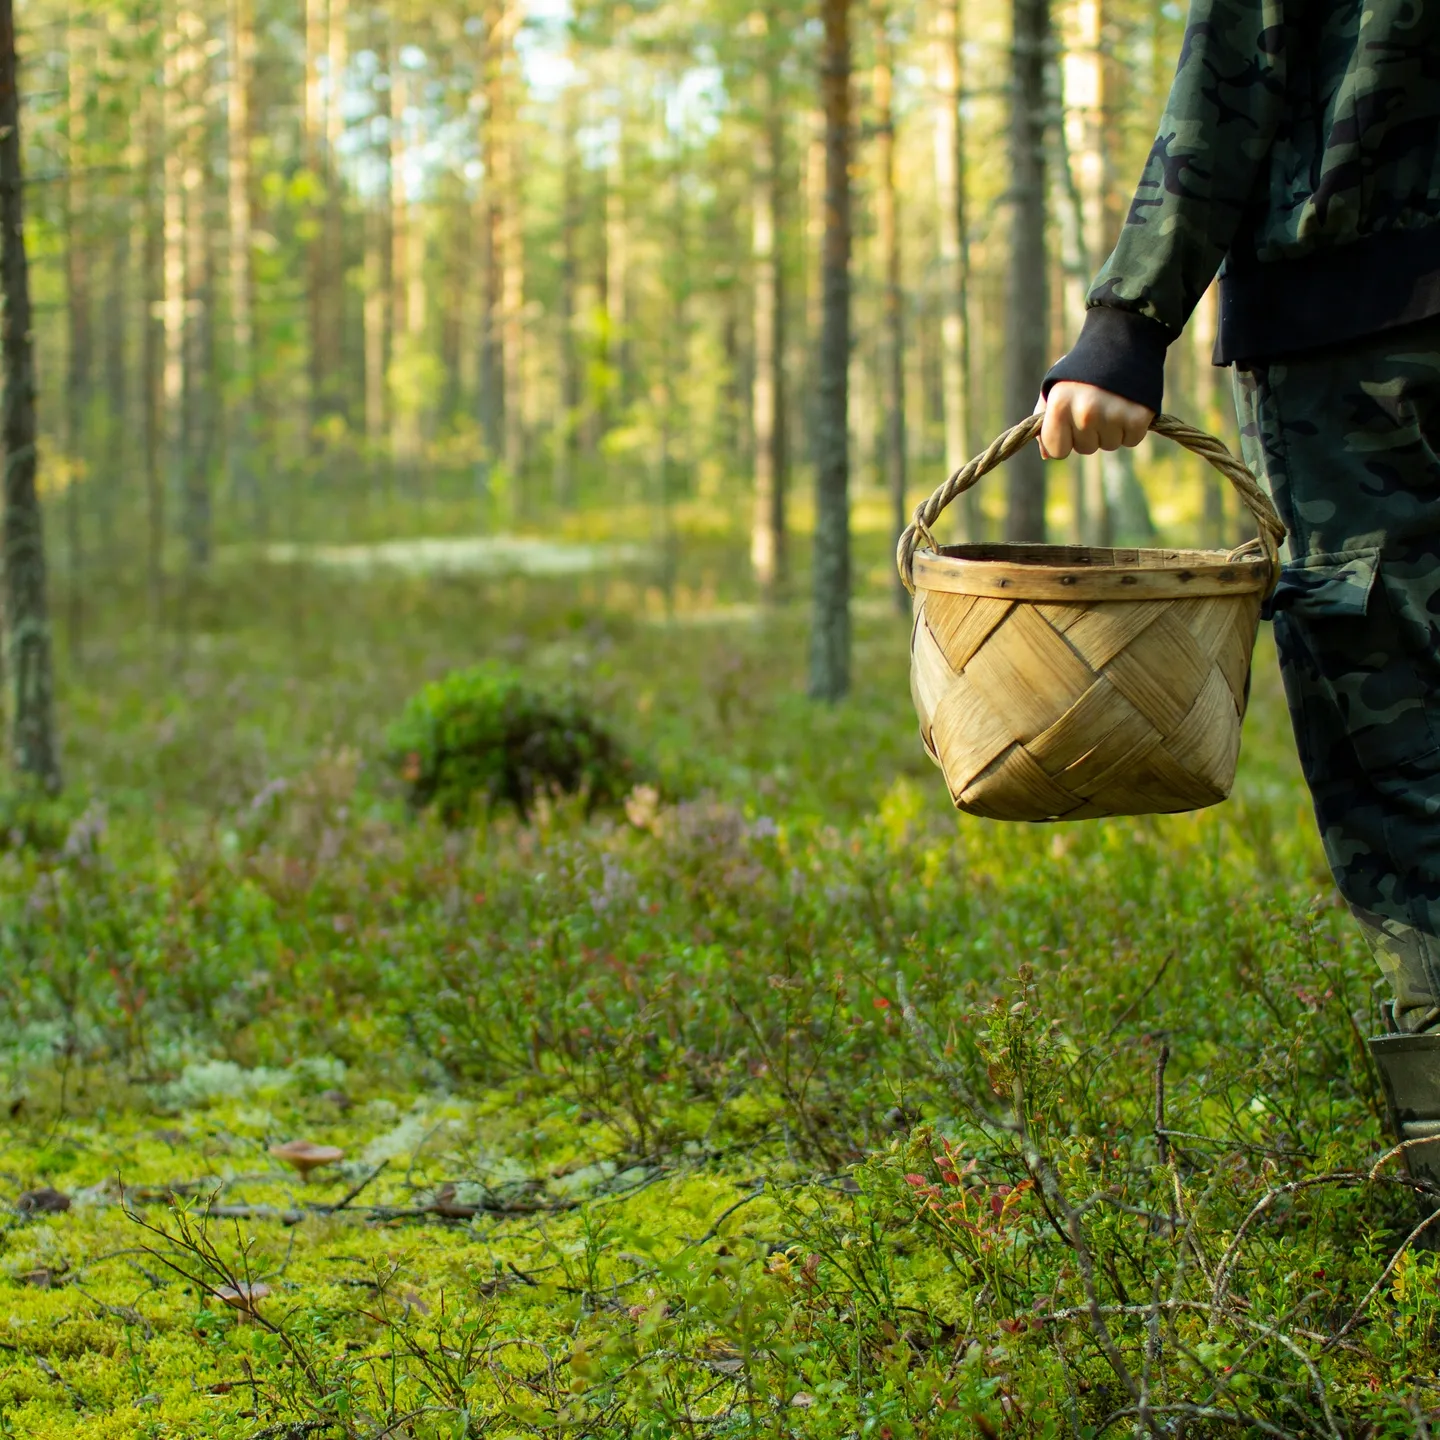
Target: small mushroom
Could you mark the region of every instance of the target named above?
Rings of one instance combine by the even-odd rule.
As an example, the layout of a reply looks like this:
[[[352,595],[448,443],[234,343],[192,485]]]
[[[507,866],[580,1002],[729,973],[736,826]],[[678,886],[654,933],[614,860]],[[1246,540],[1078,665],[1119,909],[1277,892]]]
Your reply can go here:
[[[355,1102],[345,1091],[338,1089],[329,1089],[321,1093],[320,1099],[333,1105],[343,1113],[354,1107]]]
[[[309,1182],[312,1171],[320,1167],[337,1163],[343,1159],[345,1152],[338,1147],[321,1145],[306,1141],[295,1140],[270,1147],[270,1153],[296,1170],[304,1181]]]
[[[257,1313],[258,1302],[272,1293],[270,1287],[262,1282],[252,1282],[233,1286],[227,1285],[219,1287],[214,1291],[215,1296],[226,1304],[240,1312],[243,1317],[254,1317]]]

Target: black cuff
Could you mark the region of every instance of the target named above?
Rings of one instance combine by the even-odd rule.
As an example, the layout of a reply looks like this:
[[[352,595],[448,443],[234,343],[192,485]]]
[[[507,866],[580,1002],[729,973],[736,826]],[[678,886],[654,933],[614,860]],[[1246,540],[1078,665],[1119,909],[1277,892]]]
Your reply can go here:
[[[1044,395],[1059,381],[1074,381],[1094,385],[1157,412],[1162,409],[1165,353],[1171,338],[1165,327],[1153,319],[1105,304],[1088,308],[1082,330],[1073,348],[1050,369],[1041,387]]]

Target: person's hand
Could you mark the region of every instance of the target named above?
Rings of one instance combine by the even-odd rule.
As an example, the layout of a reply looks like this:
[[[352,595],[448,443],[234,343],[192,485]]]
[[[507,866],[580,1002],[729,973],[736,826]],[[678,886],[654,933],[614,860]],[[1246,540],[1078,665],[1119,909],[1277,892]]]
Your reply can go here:
[[[1036,410],[1043,410],[1044,419],[1039,438],[1042,452],[1046,459],[1064,459],[1073,451],[1083,455],[1138,445],[1148,431],[1156,412],[1095,385],[1071,381],[1060,381],[1051,387],[1048,399],[1042,398]]]

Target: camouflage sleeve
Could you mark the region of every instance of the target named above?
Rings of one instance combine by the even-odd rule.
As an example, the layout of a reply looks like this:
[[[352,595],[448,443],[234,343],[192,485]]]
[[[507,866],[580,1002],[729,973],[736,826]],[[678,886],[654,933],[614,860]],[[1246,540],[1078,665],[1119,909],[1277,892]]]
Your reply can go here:
[[[1158,322],[1173,337],[1178,334],[1214,276],[1235,237],[1271,147],[1286,106],[1284,0],[1193,0],[1175,77],[1160,126],[1115,250],[1097,277],[1088,298],[1088,305],[1112,307]]]

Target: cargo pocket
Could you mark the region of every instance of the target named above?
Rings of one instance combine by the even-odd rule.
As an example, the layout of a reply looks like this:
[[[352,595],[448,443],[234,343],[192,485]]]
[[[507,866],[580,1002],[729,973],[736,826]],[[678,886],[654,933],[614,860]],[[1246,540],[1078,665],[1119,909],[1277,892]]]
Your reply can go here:
[[[1299,613],[1312,618],[1358,618],[1366,615],[1379,568],[1379,548],[1365,548],[1332,553],[1321,553],[1293,560],[1283,567],[1280,580],[1265,609],[1266,619],[1281,611]]]
[[[1434,657],[1415,645],[1413,626],[1402,616],[1389,592],[1378,547],[1304,556],[1287,565],[1266,610],[1275,620],[1276,638],[1304,767],[1312,785],[1341,777],[1334,773],[1346,763],[1335,752],[1336,731],[1343,733],[1361,770],[1376,780],[1395,775],[1396,770],[1440,748],[1440,689],[1433,679]]]

